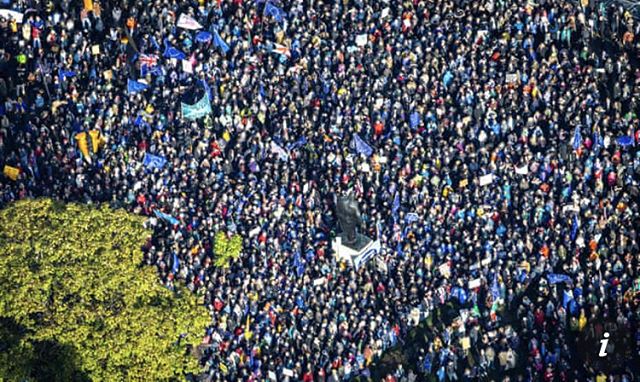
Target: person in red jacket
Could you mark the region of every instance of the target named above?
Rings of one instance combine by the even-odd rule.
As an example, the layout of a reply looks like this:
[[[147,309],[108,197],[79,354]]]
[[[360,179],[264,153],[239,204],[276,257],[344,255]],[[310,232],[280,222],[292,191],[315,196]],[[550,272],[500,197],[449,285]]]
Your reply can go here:
[[[314,377],[312,369],[310,364],[307,364],[307,371],[303,374],[302,379],[303,382],[314,382]]]
[[[376,122],[374,125],[374,132],[376,136],[380,136],[383,134],[384,130],[384,126],[382,122],[380,121],[376,121]]]

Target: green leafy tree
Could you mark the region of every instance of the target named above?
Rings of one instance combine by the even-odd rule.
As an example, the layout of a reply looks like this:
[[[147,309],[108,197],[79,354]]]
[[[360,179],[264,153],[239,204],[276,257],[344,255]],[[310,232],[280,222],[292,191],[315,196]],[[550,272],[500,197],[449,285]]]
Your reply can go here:
[[[67,381],[72,380],[119,381],[132,380],[164,380],[183,379],[185,374],[199,372],[198,360],[189,354],[188,348],[199,343],[209,319],[205,308],[197,304],[195,295],[179,290],[175,293],[161,286],[154,267],[142,266],[141,246],[150,234],[142,225],[143,218],[129,214],[122,210],[115,211],[105,206],[99,209],[75,204],[64,205],[47,199],[17,201],[0,212],[0,336],[0,380],[18,381],[29,380]]]
[[[224,232],[220,231],[215,234],[214,250],[215,258],[214,264],[219,267],[228,267],[231,261],[239,257],[242,249],[242,237],[239,235],[234,235],[229,238]]]

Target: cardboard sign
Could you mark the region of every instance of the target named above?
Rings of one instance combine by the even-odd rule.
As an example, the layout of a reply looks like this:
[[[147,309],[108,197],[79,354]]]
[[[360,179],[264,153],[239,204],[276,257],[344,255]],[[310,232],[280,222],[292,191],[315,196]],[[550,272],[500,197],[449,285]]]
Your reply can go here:
[[[98,45],[93,45],[91,48],[92,55],[99,55],[100,53],[100,46]]]

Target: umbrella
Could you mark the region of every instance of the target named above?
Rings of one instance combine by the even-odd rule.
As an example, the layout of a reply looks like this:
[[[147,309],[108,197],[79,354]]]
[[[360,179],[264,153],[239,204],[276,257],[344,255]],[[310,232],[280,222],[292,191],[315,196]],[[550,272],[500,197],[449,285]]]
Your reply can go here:
[[[621,136],[616,139],[617,144],[621,145],[622,146],[629,146],[633,144],[633,138],[630,136]]]
[[[212,40],[212,35],[210,32],[204,31],[200,31],[202,32],[198,32],[195,38],[197,42],[204,43],[208,42]]]

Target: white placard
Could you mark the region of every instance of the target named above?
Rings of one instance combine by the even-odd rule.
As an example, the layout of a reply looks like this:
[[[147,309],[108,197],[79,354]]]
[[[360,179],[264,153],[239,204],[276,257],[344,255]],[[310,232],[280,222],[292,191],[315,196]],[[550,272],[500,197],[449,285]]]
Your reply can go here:
[[[0,9],[0,17],[2,17],[6,19],[12,18],[12,19],[16,20],[17,23],[22,23],[23,19],[23,13],[17,12],[12,10],[4,9]]]
[[[481,280],[482,279],[479,278],[469,281],[468,286],[469,289],[473,289],[477,288],[481,286]]]
[[[367,34],[361,34],[356,37],[356,44],[359,46],[365,46],[367,43]]]
[[[420,315],[421,317],[420,311],[418,308],[414,308],[411,310],[410,317],[410,318],[414,326],[417,326],[420,322]]]
[[[438,267],[439,271],[445,278],[449,278],[450,276],[450,267],[448,262],[443,264]]]
[[[189,73],[193,73],[193,67],[190,61],[186,60],[182,60],[182,68],[184,72]]]
[[[177,25],[179,27],[185,29],[191,30],[195,30],[203,28],[204,27],[200,24],[194,19],[192,17],[185,14],[181,14],[178,20]]]
[[[484,175],[479,178],[479,182],[480,186],[482,186],[490,184],[493,182],[494,175],[492,174],[486,174],[488,175]]]
[[[283,376],[292,377],[294,377],[294,372],[292,370],[285,368],[284,368],[282,372]]]
[[[259,226],[257,226],[251,230],[248,234],[249,238],[251,238],[259,234],[261,229],[261,227]]]

